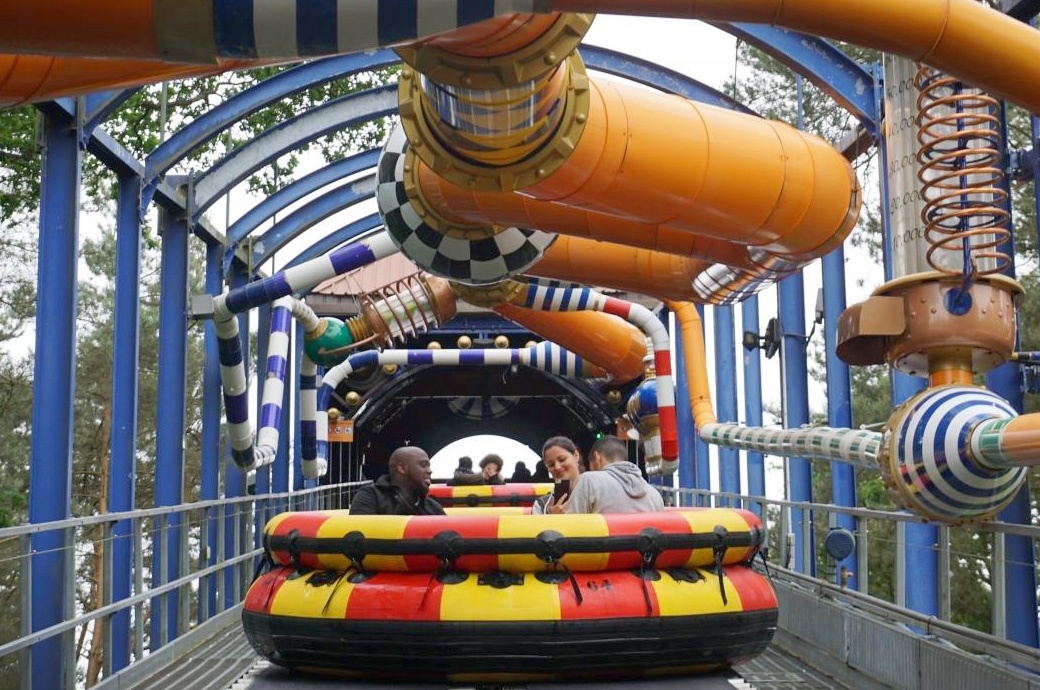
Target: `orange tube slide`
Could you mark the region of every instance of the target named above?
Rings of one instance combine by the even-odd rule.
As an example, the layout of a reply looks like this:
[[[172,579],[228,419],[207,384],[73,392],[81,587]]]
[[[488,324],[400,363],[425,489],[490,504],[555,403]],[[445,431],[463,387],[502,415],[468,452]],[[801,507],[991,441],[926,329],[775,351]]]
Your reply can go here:
[[[469,190],[450,183],[438,176],[417,158],[409,157],[418,170],[418,203],[448,226],[514,226],[603,241],[753,269],[744,246],[725,240],[679,230],[667,226],[650,224],[578,208],[567,207],[529,198],[517,193]]]
[[[701,429],[704,425],[716,423],[717,419],[713,408],[709,384],[702,322],[695,306],[689,303],[666,300],[665,304],[675,315],[683,336],[683,352],[692,414],[696,428]]]
[[[1032,76],[1040,63],[1040,36],[1030,27],[972,0],[876,0],[836,3],[825,0],[553,0],[553,11],[589,12],[690,18],[708,21],[739,21],[770,24],[903,55],[926,63],[1033,111],[1040,114],[1040,89]],[[168,56],[159,45],[175,41],[158,35],[167,22],[156,22],[154,0],[95,0],[86,12],[81,0],[10,1],[0,11],[0,52],[157,60]],[[181,14],[197,14],[201,21],[212,14],[211,2],[203,0],[168,4]],[[213,44],[202,25],[195,44]],[[103,87],[93,84],[83,87],[81,92]]]
[[[616,382],[625,383],[642,375],[644,370],[643,361],[647,353],[646,337],[640,330],[617,316],[600,312],[583,311],[575,312],[551,312],[529,309],[509,304],[494,307],[494,311],[544,338],[557,344],[606,370]]]
[[[1030,26],[972,0],[868,0],[852,2],[834,2],[830,0],[552,0],[552,10],[699,19],[706,21],[763,23],[893,53],[927,64],[1002,98],[1016,103],[1035,113],[1040,113],[1040,93],[1035,76],[1040,62],[1040,34]]]
[[[570,206],[585,207],[647,223],[662,224],[790,254],[811,253],[836,235],[844,237],[856,222],[859,209],[859,184],[849,162],[825,142],[782,123],[772,122],[621,83],[591,81],[591,109],[584,134],[566,163],[544,180],[522,190],[525,195]]]
[[[703,261],[647,250],[635,249],[588,239],[560,236],[546,251],[540,261],[526,271],[530,275],[616,289],[649,295],[662,300],[669,299],[686,301],[695,299],[691,281],[709,265]]]
[[[230,70],[253,68],[269,63],[258,61],[226,61],[216,65],[187,65],[149,61],[132,61],[105,59],[49,57],[28,55],[0,55],[0,107],[7,107],[71,96],[95,90],[132,88],[156,82],[214,75]]]

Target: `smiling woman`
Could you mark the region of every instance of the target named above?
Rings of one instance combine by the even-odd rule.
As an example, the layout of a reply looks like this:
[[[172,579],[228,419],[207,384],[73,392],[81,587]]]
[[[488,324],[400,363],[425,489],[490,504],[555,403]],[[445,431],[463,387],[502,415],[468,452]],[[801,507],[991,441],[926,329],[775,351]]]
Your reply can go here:
[[[451,477],[458,464],[458,459],[464,455],[471,458],[475,467],[481,458],[490,453],[500,455],[504,462],[501,474],[507,481],[512,475],[517,461],[524,461],[529,469],[533,469],[540,460],[538,453],[522,443],[506,437],[494,435],[477,435],[451,442],[431,457],[434,481],[442,482]]]

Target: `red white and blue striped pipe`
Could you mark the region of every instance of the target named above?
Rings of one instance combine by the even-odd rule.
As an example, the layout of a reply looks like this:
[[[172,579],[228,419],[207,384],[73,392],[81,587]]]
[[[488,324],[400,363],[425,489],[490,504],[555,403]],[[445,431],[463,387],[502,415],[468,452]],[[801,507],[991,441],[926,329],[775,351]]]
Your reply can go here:
[[[216,297],[214,308],[214,321],[217,332],[225,410],[233,458],[237,466],[244,471],[250,471],[261,465],[254,457],[252,429],[249,422],[248,384],[239,337],[239,329],[236,314],[310,289],[325,280],[369,264],[399,251],[387,233],[383,232],[370,238],[354,242],[313,260]],[[316,326],[316,319],[311,311],[309,317],[304,313],[301,318],[315,318],[310,328]],[[279,408],[282,394],[279,390]]]
[[[678,452],[677,427],[670,349],[670,339],[666,328],[651,311],[640,305],[608,296],[586,287],[539,279],[533,279],[528,282],[527,290],[519,297],[524,307],[546,311],[569,311],[592,310],[615,315],[633,324],[647,334],[652,349],[657,381],[657,397],[660,433],[649,439],[650,453],[659,453],[662,458],[660,474],[673,474],[678,468]]]
[[[380,351],[369,350],[352,354],[343,362],[327,370],[317,394],[317,408],[315,424],[316,440],[316,459],[318,463],[328,463],[328,430],[327,411],[332,394],[340,383],[354,371],[360,368],[387,365],[489,366],[522,365],[572,378],[599,378],[605,376],[604,370],[555,344],[545,341],[524,349],[477,349],[411,350],[403,349]],[[301,430],[304,448],[309,447],[308,428],[305,424]],[[305,455],[303,473],[307,476]]]

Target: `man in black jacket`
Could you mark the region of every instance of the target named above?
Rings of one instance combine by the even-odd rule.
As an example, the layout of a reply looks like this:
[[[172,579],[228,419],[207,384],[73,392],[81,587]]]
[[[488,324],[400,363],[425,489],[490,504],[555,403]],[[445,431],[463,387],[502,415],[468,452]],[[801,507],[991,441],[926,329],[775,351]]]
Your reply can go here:
[[[430,460],[426,452],[417,447],[407,446],[394,450],[388,461],[388,474],[380,477],[372,484],[362,487],[351,502],[349,513],[353,515],[444,515],[444,510],[436,500],[427,496],[432,474]]]

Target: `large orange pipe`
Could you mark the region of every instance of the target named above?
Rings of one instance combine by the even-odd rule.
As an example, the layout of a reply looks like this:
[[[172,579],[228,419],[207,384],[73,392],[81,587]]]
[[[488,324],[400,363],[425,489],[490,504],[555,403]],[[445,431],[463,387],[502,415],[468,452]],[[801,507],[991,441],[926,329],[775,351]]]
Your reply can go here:
[[[972,0],[876,0],[836,3],[826,0],[553,0],[553,11],[591,12],[765,23],[891,52],[926,63],[1040,114],[1040,89],[1031,77],[1040,63],[1040,40],[1035,29]],[[82,0],[11,0],[0,13],[0,52],[163,60],[171,55],[166,51],[180,43],[179,36],[166,36],[170,22],[156,22],[155,0],[94,0],[86,12]],[[199,47],[212,45],[212,0],[197,0],[190,3],[167,3],[200,27],[188,56],[197,55],[195,63],[217,59],[216,51],[204,60]],[[266,57],[292,59],[292,55]]]
[[[200,66],[157,62],[83,58],[68,58],[27,55],[0,55],[0,107],[7,107],[71,96],[94,90],[131,88],[156,82],[214,75],[230,70],[257,67],[267,63],[259,61],[224,61],[217,65]]]
[[[650,224],[588,210],[563,206],[530,198],[517,193],[468,190],[448,182],[434,173],[418,159],[410,157],[417,168],[419,203],[447,226],[485,226],[489,225],[515,226],[641,248],[749,268],[753,267],[748,258],[746,247],[726,240],[675,229],[665,225]]]
[[[526,272],[530,275],[612,288],[651,296],[661,299],[688,301],[696,299],[691,281],[709,265],[703,261],[647,250],[633,249],[619,245],[580,238],[560,236],[546,251],[541,259]]]
[[[616,382],[625,383],[643,375],[643,361],[647,353],[646,336],[636,327],[616,316],[607,313],[586,311],[570,312],[552,312],[528,309],[510,304],[495,306],[493,310],[544,338],[557,344],[606,370]]]
[[[666,300],[665,304],[675,315],[683,336],[683,352],[692,414],[696,429],[702,429],[704,425],[716,423],[717,419],[712,404],[708,375],[702,322],[695,306],[689,303]]]
[[[602,80],[590,82],[591,106],[584,134],[566,163],[542,181],[524,189],[523,194],[547,201],[593,209],[647,223],[665,224],[699,233],[709,228],[713,234],[742,244],[783,248],[787,254],[812,251],[837,235],[844,237],[855,223],[859,209],[859,184],[849,162],[824,141],[785,125],[621,83]]]

